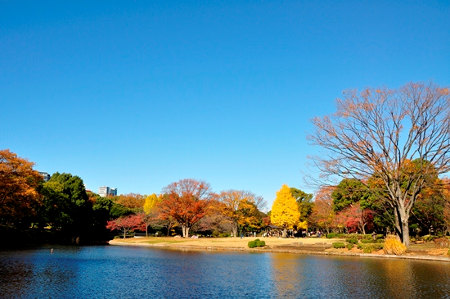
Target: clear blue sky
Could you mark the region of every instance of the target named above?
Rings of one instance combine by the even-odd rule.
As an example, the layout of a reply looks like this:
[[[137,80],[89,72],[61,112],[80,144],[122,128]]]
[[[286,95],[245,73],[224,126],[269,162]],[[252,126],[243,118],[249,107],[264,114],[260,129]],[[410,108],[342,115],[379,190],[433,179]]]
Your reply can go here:
[[[314,190],[303,181],[304,175],[313,172],[306,157],[316,151],[305,138],[312,132],[311,118],[331,113],[335,110],[335,100],[345,89],[383,86],[398,87],[410,81],[433,81],[440,85],[448,85],[450,76],[450,1],[145,1],[4,1],[0,1],[0,148],[6,148],[36,163],[36,169],[48,172],[68,172],[80,176],[88,188],[96,192],[101,185],[117,187],[120,193],[159,193],[164,186],[183,178],[196,178],[209,182],[214,190],[243,189],[263,196],[270,206],[283,182],[309,192]]]

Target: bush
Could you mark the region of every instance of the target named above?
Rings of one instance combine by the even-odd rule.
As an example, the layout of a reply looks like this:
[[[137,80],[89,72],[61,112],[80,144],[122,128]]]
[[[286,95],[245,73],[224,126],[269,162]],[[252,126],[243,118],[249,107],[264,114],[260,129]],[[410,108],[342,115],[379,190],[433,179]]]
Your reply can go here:
[[[260,247],[264,247],[265,245],[265,241],[262,241],[258,239],[253,240],[255,241],[249,241],[248,243],[248,247],[251,248]]]
[[[407,247],[403,244],[401,242],[397,237],[393,235],[390,235],[386,237],[384,245],[384,252],[387,254],[401,255],[406,252]]]
[[[358,244],[358,239],[353,237],[349,238],[348,239],[347,237],[346,242],[350,244],[356,244],[354,245]]]
[[[363,248],[363,253],[372,253],[373,249],[373,247],[371,246],[366,246],[364,247]]]
[[[337,233],[330,233],[326,235],[326,238],[332,239],[330,238],[336,238],[337,237]]]
[[[336,243],[332,243],[333,248],[337,248],[337,249],[341,248],[345,248],[346,247],[344,243],[340,242],[334,242]]]
[[[347,249],[350,250],[352,249],[354,245],[352,244],[347,244]]]
[[[384,240],[382,239],[372,240],[374,239],[368,240],[364,239],[360,241],[362,242],[360,243],[384,243]]]

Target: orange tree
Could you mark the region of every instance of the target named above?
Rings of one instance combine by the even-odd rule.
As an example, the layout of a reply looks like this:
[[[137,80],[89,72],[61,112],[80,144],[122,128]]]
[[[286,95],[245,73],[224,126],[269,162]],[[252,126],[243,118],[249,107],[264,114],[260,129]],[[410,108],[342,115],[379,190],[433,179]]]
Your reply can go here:
[[[18,157],[16,154],[6,149],[0,151],[0,224],[18,226],[28,226],[32,216],[35,214],[36,208],[41,203],[41,197],[37,190],[42,181],[42,176],[36,171],[32,169],[34,163],[30,162],[25,159]]]
[[[175,182],[165,187],[163,191],[164,195],[159,205],[160,218],[165,220],[172,219],[176,220],[180,225],[182,229],[182,234],[186,239],[189,235],[189,231],[192,227],[195,224],[206,215],[209,202],[211,196],[210,187],[208,183],[191,179],[185,179]]]

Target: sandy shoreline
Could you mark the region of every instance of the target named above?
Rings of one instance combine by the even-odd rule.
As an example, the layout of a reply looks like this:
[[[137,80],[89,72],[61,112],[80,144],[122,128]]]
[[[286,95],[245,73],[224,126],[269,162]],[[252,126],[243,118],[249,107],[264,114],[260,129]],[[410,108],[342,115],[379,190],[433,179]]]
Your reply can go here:
[[[108,244],[116,246],[136,246],[156,248],[170,250],[192,251],[217,252],[223,251],[271,253],[285,253],[300,254],[357,257],[368,258],[372,257],[381,258],[411,259],[450,262],[450,257],[442,255],[431,255],[409,254],[400,256],[392,255],[386,255],[380,251],[375,253],[363,253],[355,248],[350,251],[346,249],[335,249],[331,247],[331,243],[343,240],[335,239],[324,239],[310,238],[296,239],[258,238],[266,242],[266,247],[262,248],[248,248],[247,243],[256,238],[213,238],[187,239],[167,237],[151,237],[147,238],[140,238],[118,239],[111,240]]]

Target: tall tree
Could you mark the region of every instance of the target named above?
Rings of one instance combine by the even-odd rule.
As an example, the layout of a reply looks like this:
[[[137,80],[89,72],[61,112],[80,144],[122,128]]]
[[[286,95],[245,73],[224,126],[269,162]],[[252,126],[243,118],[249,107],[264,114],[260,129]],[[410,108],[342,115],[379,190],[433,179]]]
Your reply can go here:
[[[449,171],[450,129],[450,116],[449,89],[430,84],[411,83],[399,89],[367,89],[361,92],[351,91],[344,93],[344,99],[337,99],[337,113],[313,120],[317,132],[309,138],[315,143],[327,151],[316,158],[317,164],[324,175],[347,177],[352,176],[358,179],[368,178],[373,175],[379,176],[388,191],[388,202],[395,214],[395,228],[405,245],[409,245],[409,230],[408,221],[417,196],[427,183],[425,177],[430,168],[434,168],[439,175]],[[415,159],[429,162],[420,164],[405,176],[405,164]]]
[[[160,214],[162,219],[168,219],[171,217],[177,221],[181,225],[183,237],[189,237],[189,231],[193,225],[206,215],[208,205],[211,195],[209,184],[203,181],[198,181],[191,179],[184,179],[173,183],[164,188],[163,192],[165,195],[160,204]]]
[[[282,185],[281,189],[276,193],[276,198],[273,204],[271,212],[271,222],[275,225],[283,228],[283,232],[282,236],[286,237],[287,233],[287,229],[291,229],[299,223],[300,215],[297,203],[295,199],[292,195],[290,188],[286,185]]]
[[[36,208],[40,203],[41,198],[37,190],[42,181],[42,177],[38,172],[33,170],[33,163],[19,157],[14,153],[7,149],[5,150],[0,150],[0,224],[8,224],[16,226],[28,226],[30,218],[35,212]]]

